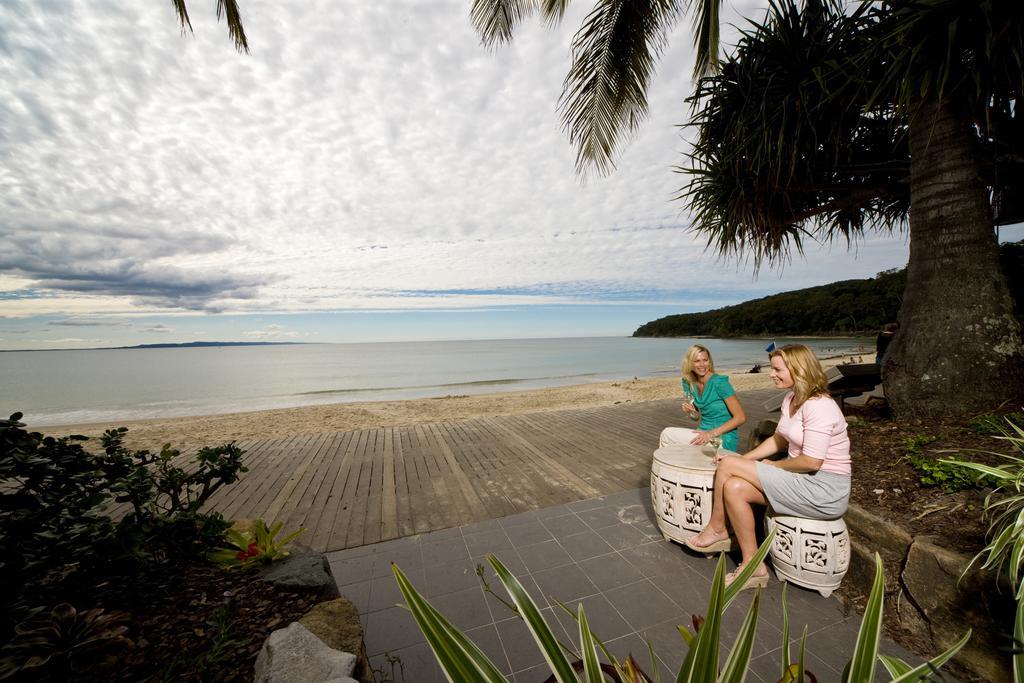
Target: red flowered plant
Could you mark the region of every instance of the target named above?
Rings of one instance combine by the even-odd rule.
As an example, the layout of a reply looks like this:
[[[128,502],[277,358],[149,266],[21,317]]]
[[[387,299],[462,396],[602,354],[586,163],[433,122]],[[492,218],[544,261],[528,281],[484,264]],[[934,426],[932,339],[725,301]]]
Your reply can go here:
[[[285,547],[306,530],[302,527],[279,540],[276,538],[283,526],[283,522],[278,522],[268,529],[263,519],[257,519],[250,530],[227,529],[225,540],[230,547],[221,548],[210,553],[210,559],[223,566],[244,568],[260,564],[268,564],[274,561],[289,556]]]

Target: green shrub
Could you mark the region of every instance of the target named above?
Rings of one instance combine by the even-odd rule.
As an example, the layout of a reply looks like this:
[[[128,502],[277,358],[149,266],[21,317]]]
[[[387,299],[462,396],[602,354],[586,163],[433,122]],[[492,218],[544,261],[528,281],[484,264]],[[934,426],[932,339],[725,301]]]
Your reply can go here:
[[[179,453],[166,445],[159,455],[144,450],[132,452],[122,446],[125,429],[109,430],[101,440],[103,453],[93,453],[82,447],[86,437],[72,436],[57,439],[25,430],[18,412],[8,420],[0,420],[0,585],[5,587],[0,603],[0,634],[7,634],[12,624],[39,610],[38,605],[53,605],[52,597],[74,593],[73,586],[93,583],[124,563],[153,559],[166,560],[201,555],[219,544],[228,525],[219,514],[199,513],[200,506],[221,486],[234,482],[245,469],[241,461],[242,451],[232,444],[200,450],[186,470],[174,462]],[[131,510],[116,524],[104,511],[112,503],[127,503]]]
[[[969,468],[943,460],[938,460],[922,455],[910,455],[907,460],[919,474],[921,483],[927,486],[937,486],[950,493],[964,490],[982,488],[993,484],[993,480],[989,477],[976,473]]]
[[[967,425],[970,430],[977,434],[982,435],[999,436],[1005,434],[1005,422],[1024,428],[1024,412],[1016,411],[1003,416],[992,413],[988,413],[977,417],[971,420]]]
[[[916,456],[922,454],[922,447],[938,440],[938,436],[918,434],[904,438],[904,449],[907,455]]]

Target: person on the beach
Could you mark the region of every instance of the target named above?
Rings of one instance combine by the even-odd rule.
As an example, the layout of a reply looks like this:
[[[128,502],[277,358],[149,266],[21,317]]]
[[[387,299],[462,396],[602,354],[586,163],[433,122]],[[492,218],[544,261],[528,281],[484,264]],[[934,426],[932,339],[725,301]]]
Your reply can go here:
[[[846,421],[839,407],[829,394],[823,369],[812,351],[803,345],[789,344],[770,352],[770,377],[777,388],[791,390],[783,400],[779,423],[774,435],[746,454],[738,456],[720,455],[714,485],[711,519],[702,531],[686,540],[688,547],[703,553],[731,550],[734,535],[742,555],[741,564],[724,579],[729,584],[757,551],[754,506],[770,505],[776,514],[826,520],[840,518],[845,512],[849,502],[851,473],[850,448]],[[767,585],[767,569],[761,565],[743,588]],[[787,448],[789,456],[775,461],[764,460]]]
[[[875,363],[880,364],[899,327],[898,323],[887,323],[882,329],[876,339],[876,352]]]
[[[701,345],[692,345],[683,357],[681,382],[684,394],[682,409],[691,419],[699,419],[698,429],[671,427],[665,428],[660,434],[660,447],[683,444],[705,445],[715,438],[720,438],[722,447],[733,452],[738,449],[738,427],[746,421],[745,413],[727,376],[715,374],[713,361],[709,350]]]

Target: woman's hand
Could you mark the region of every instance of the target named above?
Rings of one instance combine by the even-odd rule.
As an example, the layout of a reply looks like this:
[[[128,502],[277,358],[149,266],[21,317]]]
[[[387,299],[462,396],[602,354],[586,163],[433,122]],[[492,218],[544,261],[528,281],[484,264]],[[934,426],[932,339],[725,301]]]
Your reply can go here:
[[[681,404],[681,410],[686,414],[692,419],[697,419],[699,414],[694,404],[689,400],[684,400]]]
[[[693,445],[701,446],[709,443],[714,436],[710,431],[696,431],[694,438],[689,442]]]

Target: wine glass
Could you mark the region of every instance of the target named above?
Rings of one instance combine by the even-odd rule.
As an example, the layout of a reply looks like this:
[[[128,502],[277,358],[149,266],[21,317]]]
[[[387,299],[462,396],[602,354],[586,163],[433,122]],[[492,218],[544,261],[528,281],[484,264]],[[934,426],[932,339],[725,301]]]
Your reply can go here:
[[[719,453],[720,449],[722,445],[722,440],[720,436],[714,436],[710,438],[708,442],[713,449],[712,455],[716,458]]]

